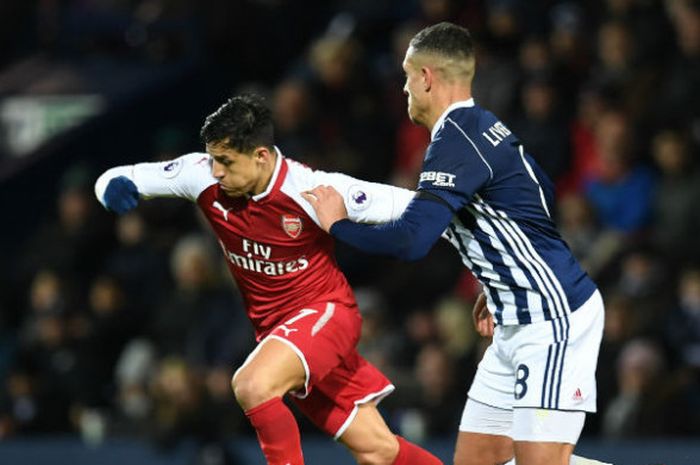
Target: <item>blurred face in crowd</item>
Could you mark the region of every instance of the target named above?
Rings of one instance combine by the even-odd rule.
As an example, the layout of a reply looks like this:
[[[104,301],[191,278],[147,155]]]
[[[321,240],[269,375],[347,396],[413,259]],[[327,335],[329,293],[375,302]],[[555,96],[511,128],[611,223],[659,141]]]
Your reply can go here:
[[[612,69],[623,69],[627,67],[632,59],[633,49],[632,50],[633,43],[631,39],[629,30],[623,24],[611,22],[602,26],[599,31],[598,50],[599,57],[605,67]]]
[[[59,214],[61,223],[68,231],[73,232],[77,231],[86,223],[89,218],[89,214],[92,203],[91,199],[86,192],[75,188],[70,188],[62,192],[59,198]]]
[[[239,152],[223,142],[207,144],[206,148],[212,159],[212,174],[218,181],[223,192],[230,197],[240,197],[248,195],[256,195],[264,192],[271,177],[272,169],[274,169],[274,156],[267,147],[257,147],[249,153]]]
[[[683,174],[686,167],[687,159],[687,155],[685,142],[681,136],[671,131],[664,131],[654,137],[652,145],[653,149],[653,157],[663,172],[670,175],[677,174]]]
[[[595,138],[601,162],[601,177],[607,180],[613,180],[624,174],[628,169],[630,164],[629,131],[628,122],[624,114],[612,111],[600,116],[595,131]]]
[[[553,89],[548,84],[542,83],[531,83],[526,86],[523,96],[523,101],[525,110],[530,118],[536,120],[545,120],[551,115],[554,101]]]
[[[289,81],[285,81],[278,86],[275,92],[273,108],[274,119],[277,124],[277,127],[283,131],[293,131],[302,126],[308,117],[309,111],[309,96],[306,88],[301,82]]]

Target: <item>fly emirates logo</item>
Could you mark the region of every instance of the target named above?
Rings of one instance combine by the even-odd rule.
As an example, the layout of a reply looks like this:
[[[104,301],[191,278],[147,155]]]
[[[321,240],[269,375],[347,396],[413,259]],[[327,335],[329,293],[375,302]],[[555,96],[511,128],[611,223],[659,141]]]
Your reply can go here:
[[[271,246],[267,246],[247,239],[242,239],[242,248],[243,254],[239,254],[229,251],[225,246],[221,240],[219,242],[226,257],[232,264],[245,270],[260,273],[269,276],[279,276],[305,270],[310,264],[304,255],[295,260],[287,261],[270,261],[272,250]]]

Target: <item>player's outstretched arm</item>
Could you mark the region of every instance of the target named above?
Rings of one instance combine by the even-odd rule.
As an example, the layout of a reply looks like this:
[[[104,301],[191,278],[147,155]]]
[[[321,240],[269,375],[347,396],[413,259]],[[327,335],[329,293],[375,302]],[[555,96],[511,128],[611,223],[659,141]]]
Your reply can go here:
[[[327,186],[339,194],[340,200],[338,206],[350,220],[361,223],[384,223],[399,218],[415,195],[414,191],[380,183],[365,181],[340,173],[328,173],[316,170],[307,182],[308,189],[323,186]]]
[[[117,213],[122,214],[136,207],[140,198],[165,197],[179,197],[195,201],[201,192],[216,182],[210,172],[209,155],[202,153],[191,153],[170,161],[154,163],[142,163],[117,167],[109,169],[98,178],[95,185],[95,194],[99,202],[106,208]]]
[[[356,223],[347,218],[342,196],[330,186],[320,186],[302,194],[315,210],[322,228],[337,238],[365,252],[392,256],[406,260],[416,260],[426,255],[448,226],[454,213],[445,203],[433,200],[429,197],[415,198],[410,202],[401,216],[393,221],[380,224],[364,224]]]

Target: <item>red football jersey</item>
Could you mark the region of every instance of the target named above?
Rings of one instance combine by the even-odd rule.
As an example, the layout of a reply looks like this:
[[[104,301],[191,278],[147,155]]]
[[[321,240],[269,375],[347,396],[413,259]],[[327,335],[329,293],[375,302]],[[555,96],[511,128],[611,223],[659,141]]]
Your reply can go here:
[[[325,302],[338,302],[348,306],[355,305],[352,290],[337,264],[334,255],[334,239],[318,227],[318,220],[313,209],[299,194],[320,184],[333,186],[343,195],[350,220],[367,222],[385,222],[399,217],[414,195],[412,191],[375,183],[364,182],[342,174],[317,171],[282,156],[279,150],[273,176],[265,192],[248,198],[233,198],[226,195],[212,175],[209,155],[202,153],[189,154],[169,162],[140,164],[110,169],[96,183],[96,194],[101,203],[108,180],[124,174],[135,182],[142,197],[171,196],[184,197],[197,202],[218,238],[229,269],[237,283],[246,304],[248,314],[259,340],[290,314],[310,305]]]
[[[334,301],[349,305],[354,302],[351,288],[334,260],[334,239],[315,224],[300,205],[282,191],[282,187],[290,174],[285,160],[281,164],[277,178],[267,194],[259,199],[229,197],[214,183],[199,196],[197,202],[217,235],[229,268],[237,283],[246,303],[249,316],[258,333],[265,333],[291,312],[297,311],[306,305],[323,302]]]

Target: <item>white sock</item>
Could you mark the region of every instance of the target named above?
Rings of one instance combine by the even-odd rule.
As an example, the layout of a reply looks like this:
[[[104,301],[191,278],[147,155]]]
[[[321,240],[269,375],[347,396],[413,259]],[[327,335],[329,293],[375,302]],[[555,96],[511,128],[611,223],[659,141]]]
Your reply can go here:
[[[570,465],[613,465],[608,463],[582,457],[576,455],[572,455],[570,459]],[[515,458],[514,458],[502,465],[516,465]]]

